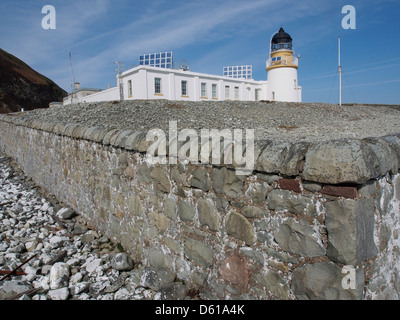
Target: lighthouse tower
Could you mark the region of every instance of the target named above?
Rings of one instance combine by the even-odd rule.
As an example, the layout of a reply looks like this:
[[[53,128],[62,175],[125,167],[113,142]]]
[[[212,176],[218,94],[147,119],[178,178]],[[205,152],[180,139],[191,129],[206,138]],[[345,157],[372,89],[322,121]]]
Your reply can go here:
[[[268,100],[276,101],[297,102],[301,102],[302,98],[302,93],[301,88],[298,84],[298,77],[297,73],[298,65],[298,57],[293,56],[294,52],[292,48],[292,37],[281,28],[271,39],[270,48],[270,54],[266,64],[266,68],[268,75],[268,91],[267,89]]]

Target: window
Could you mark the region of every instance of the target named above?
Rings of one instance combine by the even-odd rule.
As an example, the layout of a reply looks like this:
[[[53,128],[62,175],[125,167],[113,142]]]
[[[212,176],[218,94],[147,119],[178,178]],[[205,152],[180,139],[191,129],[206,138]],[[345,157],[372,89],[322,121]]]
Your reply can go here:
[[[259,95],[260,89],[255,89],[255,101],[259,101],[260,100],[260,96]]]
[[[239,98],[239,87],[235,87],[235,92],[234,90],[235,94],[235,99],[238,100]]]
[[[230,87],[229,86],[225,86],[225,99],[229,99],[230,97]]]
[[[128,97],[132,97],[132,80],[128,80]]]
[[[207,83],[201,83],[201,97],[207,97],[206,84]]]
[[[161,78],[156,78],[154,79],[155,89],[155,94],[161,94]]]
[[[212,84],[212,97],[213,99],[217,99],[218,98],[217,93],[217,84]]]
[[[186,80],[182,80],[181,83],[181,95],[183,96],[187,96],[187,82]]]

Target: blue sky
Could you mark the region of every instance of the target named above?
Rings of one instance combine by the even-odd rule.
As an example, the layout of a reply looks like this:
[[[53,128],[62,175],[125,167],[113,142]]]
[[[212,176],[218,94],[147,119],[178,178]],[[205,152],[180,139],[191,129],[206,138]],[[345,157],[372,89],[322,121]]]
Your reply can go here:
[[[31,67],[53,80],[65,90],[70,91],[69,51],[71,51],[75,80],[85,87],[107,88],[108,84],[115,87],[114,70],[114,61],[122,61],[128,66],[137,64],[139,54],[173,50],[175,59],[186,59],[192,71],[222,75],[223,66],[247,64],[253,65],[253,77],[257,80],[266,80],[265,61],[267,57],[271,35],[282,26],[292,37],[296,55],[300,53],[299,83],[303,88],[303,102],[338,103],[338,35],[342,38],[343,102],[356,103],[400,104],[400,0],[360,0],[356,1],[326,0],[295,1],[291,0],[203,0],[199,1],[151,0],[90,0],[51,1],[29,0],[2,0],[0,4],[0,47],[28,63]],[[53,5],[56,10],[56,30],[42,29],[42,7],[46,5]],[[343,18],[342,9],[344,5],[353,5],[356,10],[356,30],[344,30],[341,23]]]

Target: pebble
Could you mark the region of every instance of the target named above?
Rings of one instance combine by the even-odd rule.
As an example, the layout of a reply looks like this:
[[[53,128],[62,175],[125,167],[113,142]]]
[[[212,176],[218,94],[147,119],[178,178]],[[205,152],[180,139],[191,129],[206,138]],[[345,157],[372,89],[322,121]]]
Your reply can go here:
[[[61,262],[57,262],[51,267],[49,276],[50,280],[50,288],[53,289],[59,289],[68,285],[69,281],[70,272],[69,265],[65,263]]]
[[[121,271],[125,271],[133,269],[134,265],[133,261],[129,256],[129,255],[123,252],[119,253],[117,253],[112,257],[111,262],[111,266],[115,269]]]
[[[61,208],[56,214],[59,218],[64,219],[71,219],[74,215],[74,211],[72,209],[68,208]]]
[[[40,189],[27,179],[14,163],[8,158],[0,156],[0,270],[11,270],[32,257],[30,261],[17,271],[23,271],[26,275],[13,275],[0,282],[0,300],[20,294],[19,300],[138,300],[161,299],[188,299],[187,293],[189,289],[180,282],[176,282],[175,276],[172,272],[159,268],[150,268],[141,266],[140,262],[134,262],[128,254],[120,251],[120,247],[113,243],[101,232],[90,229],[74,211],[55,200],[53,196],[40,193]],[[52,217],[56,215],[62,221],[66,229],[60,228]],[[65,254],[59,261],[54,261],[64,250]],[[34,294],[28,292],[33,289],[39,289]]]
[[[49,290],[48,292],[48,296],[52,299],[50,300],[67,300],[69,295],[69,291],[68,288],[64,287],[62,288],[57,289],[53,290]]]

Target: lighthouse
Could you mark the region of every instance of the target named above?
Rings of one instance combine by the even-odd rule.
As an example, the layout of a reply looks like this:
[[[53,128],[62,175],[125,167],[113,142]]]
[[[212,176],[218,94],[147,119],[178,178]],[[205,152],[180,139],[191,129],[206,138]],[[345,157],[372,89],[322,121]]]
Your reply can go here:
[[[274,101],[297,102],[302,102],[302,89],[298,84],[298,67],[299,57],[295,57],[293,49],[291,36],[281,27],[279,31],[272,36],[270,43],[270,53],[266,63],[268,90],[267,94],[268,96],[268,100]]]

